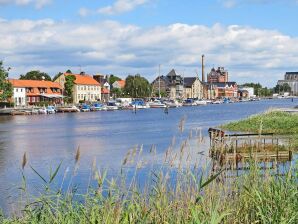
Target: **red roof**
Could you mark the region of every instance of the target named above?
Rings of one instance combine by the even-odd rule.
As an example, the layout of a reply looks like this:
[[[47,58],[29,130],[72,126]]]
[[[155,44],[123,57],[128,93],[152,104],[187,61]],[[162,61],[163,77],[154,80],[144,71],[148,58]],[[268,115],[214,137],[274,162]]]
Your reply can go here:
[[[121,88],[124,88],[125,84],[125,80],[119,80],[118,83]]]
[[[110,93],[109,89],[103,88],[101,90],[102,95],[103,94],[109,94]]]
[[[61,85],[58,83],[50,81],[34,80],[20,80],[12,79],[8,81],[12,84],[13,87],[34,88],[57,88],[62,89]]]
[[[76,74],[65,73],[66,77],[68,75],[72,75],[76,77],[76,80],[74,82],[75,84],[84,85],[94,85],[98,86],[101,84],[98,82],[92,77],[88,75],[84,75]]]

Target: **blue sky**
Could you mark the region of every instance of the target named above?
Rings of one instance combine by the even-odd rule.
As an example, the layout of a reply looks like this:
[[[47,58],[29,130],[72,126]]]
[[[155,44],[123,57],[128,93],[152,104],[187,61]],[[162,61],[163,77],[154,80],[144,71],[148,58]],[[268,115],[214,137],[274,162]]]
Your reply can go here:
[[[158,64],[162,64],[162,72],[167,73],[172,67],[185,76],[193,76],[200,71],[200,55],[205,53],[207,70],[214,66],[223,66],[230,70],[230,78],[241,83],[248,81],[260,82],[265,85],[272,86],[276,84],[277,79],[281,79],[286,71],[298,70],[298,12],[298,0],[190,0],[186,1],[174,0],[91,0],[87,1],[71,0],[0,0],[0,60],[3,60],[5,65],[12,67],[11,77],[15,77],[32,69],[37,69],[48,72],[52,76],[69,68],[74,71],[78,71],[80,66],[88,73],[113,73],[124,77],[128,74],[141,73],[151,81],[156,76]]]

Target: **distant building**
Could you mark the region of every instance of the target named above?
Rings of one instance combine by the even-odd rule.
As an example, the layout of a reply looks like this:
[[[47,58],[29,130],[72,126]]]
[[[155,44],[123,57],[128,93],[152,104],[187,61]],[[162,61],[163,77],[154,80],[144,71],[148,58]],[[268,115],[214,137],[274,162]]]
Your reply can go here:
[[[14,95],[13,96],[14,102],[16,106],[24,106],[28,104],[31,105],[39,104],[40,103],[59,104],[63,103],[63,101],[62,88],[60,84],[55,82],[39,80],[21,80],[11,79],[13,80],[9,80],[13,87],[13,91]]]
[[[182,76],[177,74],[177,72],[173,69],[165,76],[160,76],[155,79],[152,83],[152,88],[154,93],[160,93],[158,92],[164,93],[167,95],[166,96],[173,99],[178,98],[183,98],[183,80]]]
[[[228,71],[223,68],[225,67],[218,67],[217,69],[213,68],[212,68],[210,72],[207,76],[207,82],[210,83],[218,83],[227,82],[229,81],[228,72]]]
[[[125,80],[117,80],[119,81],[115,81],[112,85],[113,88],[123,89],[125,86]]]
[[[249,87],[241,86],[243,87],[239,87],[238,92],[238,96],[242,98],[250,98],[255,97],[254,90],[254,88],[253,87]]]
[[[87,101],[91,102],[100,101],[101,99],[101,88],[100,83],[95,80],[92,76],[84,74],[85,73],[79,74],[75,74],[65,73],[55,80],[55,82],[58,82],[64,88],[65,81],[65,77],[68,76],[73,76],[76,78],[74,82],[73,93],[73,101],[74,103],[78,103],[81,101]]]
[[[196,77],[185,77],[184,80],[184,90],[183,97],[186,98],[197,98],[202,99],[203,97],[203,86],[201,81]]]
[[[218,82],[214,83],[205,83],[205,84],[207,88],[207,97],[205,97],[209,99],[224,98],[236,98],[238,94],[238,87],[236,82]]]
[[[284,75],[284,80],[279,80],[277,84],[280,85],[282,85],[286,83],[291,87],[291,94],[294,95],[298,95],[298,72],[286,72],[285,77]]]

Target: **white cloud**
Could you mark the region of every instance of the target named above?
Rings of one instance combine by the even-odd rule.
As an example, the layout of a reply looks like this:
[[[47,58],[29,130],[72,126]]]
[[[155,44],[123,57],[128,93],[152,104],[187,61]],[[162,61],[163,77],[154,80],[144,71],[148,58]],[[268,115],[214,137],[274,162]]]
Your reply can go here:
[[[224,7],[228,8],[232,8],[239,5],[250,4],[269,4],[276,3],[289,4],[294,3],[294,4],[298,3],[298,0],[217,0],[222,3]]]
[[[137,7],[143,5],[151,0],[116,0],[114,4],[109,6],[104,7],[99,9],[98,10],[99,13],[104,14],[110,15],[122,13],[126,12],[131,11]]]
[[[4,60],[5,65],[12,67],[11,74],[15,76],[33,69],[40,69],[53,74],[67,69],[76,70],[80,64],[87,73],[115,73],[124,76],[129,73],[133,74],[138,72],[145,75],[151,80],[156,76],[158,64],[162,64],[162,73],[168,72],[171,68],[175,68],[179,71],[185,70],[185,75],[195,75],[195,69],[200,70],[200,57],[203,52],[206,56],[206,65],[209,70],[213,65],[226,67],[230,72],[231,79],[241,82],[248,81],[257,81],[272,85],[287,71],[298,69],[298,38],[288,36],[273,30],[263,30],[250,27],[238,26],[224,26],[217,24],[210,27],[199,25],[176,24],[147,28],[142,28],[132,25],[126,25],[112,21],[89,23],[76,23],[58,22],[50,19],[40,20],[8,20],[0,19],[0,60]]]
[[[52,0],[0,0],[0,6],[3,5],[7,5],[12,4],[16,5],[23,6],[31,4],[35,5],[35,7],[39,9],[52,2]]]

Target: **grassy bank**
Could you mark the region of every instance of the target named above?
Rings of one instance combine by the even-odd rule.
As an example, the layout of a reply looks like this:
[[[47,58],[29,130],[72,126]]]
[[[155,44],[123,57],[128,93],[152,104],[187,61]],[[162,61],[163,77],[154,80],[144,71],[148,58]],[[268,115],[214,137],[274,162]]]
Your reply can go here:
[[[194,165],[190,165],[183,168],[169,166],[159,170],[152,169],[148,176],[147,184],[141,188],[137,178],[138,166],[136,166],[134,178],[128,180],[123,168],[118,177],[107,179],[105,172],[101,172],[94,166],[92,173],[92,179],[97,185],[86,189],[87,193],[82,195],[71,189],[65,192],[53,185],[56,174],[60,172],[60,166],[50,174],[48,179],[42,176],[30,166],[23,169],[31,169],[40,179],[43,184],[43,189],[39,189],[41,196],[35,197],[28,195],[27,190],[26,177],[21,190],[26,205],[20,214],[7,218],[0,215],[0,223],[41,223],[45,224],[86,223],[199,223],[298,223],[298,190],[297,186],[298,176],[297,170],[294,166],[282,176],[271,175],[278,170],[260,170],[252,161],[249,172],[237,178],[227,177],[225,171],[219,171],[215,173],[200,170]],[[165,157],[172,158],[171,152],[167,152]],[[165,159],[165,165],[170,163],[172,159]],[[141,151],[136,151],[135,156],[136,159]],[[180,150],[178,158],[184,152]],[[127,159],[124,163],[131,160]],[[76,165],[75,170],[79,169]]]
[[[262,114],[254,115],[242,120],[229,123],[221,126],[225,130],[242,132],[259,133],[272,133],[282,135],[287,135],[292,136],[293,140],[293,145],[298,148],[298,114],[293,114],[282,112],[270,111],[272,112],[267,112]]]

